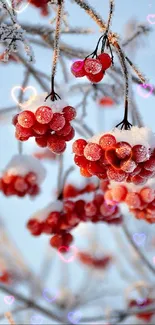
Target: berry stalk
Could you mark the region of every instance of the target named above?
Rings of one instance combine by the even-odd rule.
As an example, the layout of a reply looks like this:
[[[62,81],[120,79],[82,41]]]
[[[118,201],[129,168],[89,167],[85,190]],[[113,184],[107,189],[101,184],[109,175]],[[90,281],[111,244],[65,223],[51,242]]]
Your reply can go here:
[[[51,93],[47,96],[45,100],[49,97],[51,96],[51,99],[52,101],[57,100],[57,97],[60,98],[58,94],[55,93],[54,88],[54,80],[56,72],[57,64],[59,56],[60,46],[59,42],[60,40],[61,26],[63,11],[63,0],[58,0],[57,16],[56,23],[55,35],[54,44],[53,58],[52,63],[53,61],[52,68],[51,85]]]

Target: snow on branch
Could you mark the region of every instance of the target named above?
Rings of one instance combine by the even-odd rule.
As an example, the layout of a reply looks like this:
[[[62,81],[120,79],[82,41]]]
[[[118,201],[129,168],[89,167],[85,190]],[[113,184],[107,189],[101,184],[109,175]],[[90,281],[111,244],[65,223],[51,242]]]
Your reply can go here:
[[[13,24],[8,26],[7,24],[3,23],[0,24],[0,43],[4,43],[5,47],[4,56],[3,61],[8,61],[10,54],[17,52],[20,48],[20,43],[22,42],[24,46],[24,48],[29,58],[30,62],[34,62],[34,57],[33,52],[31,47],[28,43],[26,39],[26,32],[18,23],[14,14],[14,10],[10,8],[4,0],[0,0],[0,9],[2,8],[7,11]]]

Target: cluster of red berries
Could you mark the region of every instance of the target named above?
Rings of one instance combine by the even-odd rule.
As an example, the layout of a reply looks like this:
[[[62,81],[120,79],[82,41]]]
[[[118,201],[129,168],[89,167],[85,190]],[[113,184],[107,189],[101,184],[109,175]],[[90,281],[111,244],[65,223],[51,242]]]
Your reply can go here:
[[[110,56],[106,53],[101,53],[96,59],[94,58],[87,58],[84,60],[80,60],[76,61],[72,64],[71,69],[72,74],[76,77],[82,77],[86,76],[92,83],[96,83],[100,82],[103,78],[106,70],[111,66],[112,61]]]
[[[72,198],[85,193],[89,193],[93,191],[95,191],[96,187],[96,185],[92,183],[88,183],[90,184],[85,185],[82,189],[74,186],[72,184],[68,184],[64,186],[63,193],[63,195],[64,199],[68,198]]]
[[[109,224],[121,224],[122,220],[119,209],[117,205],[114,206],[108,205],[104,199],[104,195],[100,193],[96,193],[91,201],[87,202],[84,198],[74,200],[74,201],[70,199],[64,200],[61,211],[57,211],[57,210],[49,212],[47,216],[44,220],[40,220],[36,218],[29,219],[27,226],[33,236],[38,236],[43,233],[50,234],[54,234],[50,241],[51,246],[58,248],[61,246],[67,246],[73,241],[73,237],[70,233],[71,230],[78,225],[81,221],[85,222],[90,221],[95,223],[103,221]],[[59,201],[61,205],[63,202]]]
[[[79,260],[84,264],[90,267],[92,267],[98,269],[104,269],[109,266],[109,265],[112,260],[113,259],[109,256],[105,256],[101,258],[98,258],[94,257],[91,255],[87,253],[83,252],[79,252],[78,255]]]
[[[109,204],[119,203],[122,202],[127,204],[129,208],[130,211],[134,214],[137,219],[143,219],[148,222],[151,223],[155,223],[155,190],[148,186],[146,186],[142,188],[135,191],[129,191],[125,185],[117,185],[111,189],[107,190],[105,194],[105,198]]]
[[[154,303],[154,299],[150,298],[148,298],[143,301],[145,302],[139,303],[139,302],[135,300],[131,300],[129,303],[129,307],[131,308],[138,307],[142,310],[142,308],[144,308]],[[155,315],[153,314],[155,313],[147,311],[149,312],[136,314],[136,317],[146,322],[150,322],[152,318]]]
[[[114,181],[121,182],[125,181],[136,184],[136,185],[143,184],[150,178],[152,178],[155,174],[155,151],[152,151],[144,146],[140,144],[136,145],[132,147],[128,142],[120,141],[122,142],[117,142],[115,136],[111,134],[105,134],[99,138],[99,143],[89,142],[83,139],[76,140],[73,144],[73,151],[75,155],[74,160],[76,165],[80,167],[80,172],[82,176],[89,177],[96,175],[100,179],[108,179]]]
[[[40,189],[37,182],[37,176],[34,172],[30,172],[23,176],[21,175],[16,175],[12,174],[8,171],[9,172],[5,172],[3,176],[0,179],[0,191],[2,191],[5,196],[10,196],[15,195],[19,197],[23,197],[27,195],[27,194],[33,197],[34,196],[38,195],[40,191]]]
[[[76,116],[76,112],[74,108],[70,106],[63,107],[62,113],[58,112],[59,113],[54,113],[50,107],[46,106],[42,106],[37,109],[35,113],[29,110],[25,110],[13,117],[13,123],[17,129],[15,134],[17,139],[21,141],[27,141],[31,137],[35,137],[35,140],[38,146],[43,147],[48,147],[54,154],[59,154],[65,151],[66,147],[66,142],[72,140],[74,136],[75,132],[73,128],[70,123]]]
[[[41,13],[43,16],[47,16],[49,14],[48,5],[48,1],[50,0],[38,0],[40,1],[36,0],[29,0],[29,3],[38,8],[41,9]]]

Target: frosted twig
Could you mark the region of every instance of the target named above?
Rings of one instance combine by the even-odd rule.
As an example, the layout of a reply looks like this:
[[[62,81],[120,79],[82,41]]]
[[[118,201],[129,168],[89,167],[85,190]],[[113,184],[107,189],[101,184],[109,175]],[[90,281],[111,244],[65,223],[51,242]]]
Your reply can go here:
[[[123,223],[122,227],[126,236],[130,243],[133,247],[139,256],[143,261],[146,266],[147,266],[148,270],[150,270],[154,275],[155,273],[155,269],[152,265],[146,258],[141,251],[137,246],[132,239],[132,238],[125,223]]]
[[[1,1],[0,6],[6,10],[10,17],[12,21],[13,25],[8,25],[4,23],[3,22],[0,26],[0,42],[1,42],[5,43],[6,47],[5,51],[4,52],[4,61],[8,61],[9,55],[12,53],[16,52],[20,49],[19,45],[19,41],[23,43],[24,44],[24,48],[28,56],[30,61],[33,62],[34,60],[33,52],[30,46],[27,41],[26,37],[26,33],[25,31],[18,23],[15,16],[14,9],[11,9],[8,5],[5,0],[0,0]]]

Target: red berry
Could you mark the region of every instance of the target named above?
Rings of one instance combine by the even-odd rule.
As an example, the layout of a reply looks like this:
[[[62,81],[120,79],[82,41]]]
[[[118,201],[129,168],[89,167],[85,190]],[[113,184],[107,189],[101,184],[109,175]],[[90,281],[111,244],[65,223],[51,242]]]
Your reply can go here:
[[[136,185],[141,185],[145,184],[147,179],[145,178],[140,177],[139,174],[131,177],[131,182],[132,182]]]
[[[115,205],[116,204],[116,200],[115,202],[112,195],[112,190],[107,190],[104,195],[105,202],[110,205],[114,205],[113,204]]]
[[[127,188],[125,186],[121,185],[117,185],[116,187],[112,188],[111,193],[112,193],[112,197],[115,202],[119,202],[124,201],[128,192]]]
[[[111,166],[109,168],[108,166],[107,175],[110,180],[118,181],[116,182],[122,182],[126,180],[127,176],[127,175],[124,171],[116,169]]]
[[[18,121],[18,118],[19,114],[16,114],[12,119],[12,123],[15,127]]]
[[[16,191],[21,192],[27,192],[25,191],[29,188],[28,187],[27,183],[26,183],[24,178],[22,176],[18,176],[14,183],[14,187]]]
[[[140,195],[143,201],[147,203],[149,203],[153,201],[155,197],[155,191],[153,189],[145,187],[146,188],[144,188],[140,191]]]
[[[133,176],[134,176],[138,175],[141,171],[142,168],[138,165],[130,175]]]
[[[52,109],[50,107],[46,106],[42,106],[40,107],[36,110],[35,115],[37,122],[39,122],[41,124],[47,124],[51,122],[53,115]]]
[[[87,169],[90,174],[95,175],[99,174],[104,172],[104,168],[100,166],[97,162],[93,161],[89,161],[87,165]]]
[[[73,148],[73,153],[74,153],[79,156],[83,156],[84,154],[84,148],[86,147],[87,143],[87,141],[83,139],[79,139],[77,140],[73,143],[72,150]]]
[[[75,77],[83,77],[85,76],[84,63],[84,59],[83,61],[81,60],[74,62],[71,67],[71,71]]]
[[[85,177],[91,177],[92,176],[88,171],[86,168],[81,167],[80,170],[81,175]]]
[[[136,209],[140,207],[141,203],[140,197],[139,194],[138,194],[135,192],[130,192],[132,193],[128,193],[126,197],[125,202],[130,208]]]
[[[64,116],[62,114],[58,113],[54,113],[53,116],[52,121],[50,123],[50,128],[54,131],[60,131],[64,126],[66,121],[65,120]]]
[[[91,217],[95,215],[97,213],[97,209],[95,204],[93,202],[90,202],[86,203],[84,208],[85,210],[86,215],[87,217]]]
[[[18,122],[16,125],[16,135],[17,139],[19,137],[24,138],[28,138],[32,136],[32,130],[27,128],[23,128]]]
[[[135,145],[132,149],[132,155],[133,153],[132,159],[136,161],[134,162],[140,163],[145,161],[149,159],[150,156],[149,151],[145,146],[141,145]]]
[[[104,70],[108,69],[111,65],[112,61],[111,58],[108,53],[101,53],[98,57],[98,58],[102,64],[102,66],[103,70]]]
[[[103,150],[108,149],[114,147],[115,147],[116,143],[116,139],[113,135],[109,134],[106,134],[102,136],[99,141],[99,145],[101,146]]]
[[[92,74],[93,75],[99,74],[102,70],[102,65],[100,61],[101,60],[96,59],[88,58],[84,61],[84,68],[86,75]]]
[[[18,122],[22,127],[27,128],[31,128],[35,123],[35,116],[33,112],[26,110],[22,112],[18,115]]]
[[[31,185],[35,185],[37,182],[37,175],[33,172],[29,172],[25,177],[25,181],[29,184]]]
[[[86,168],[88,163],[87,159],[85,157],[81,156],[79,156],[75,155],[74,160],[74,161],[77,166]]]
[[[43,147],[41,148],[47,147],[47,136],[45,135],[46,136],[42,136],[35,138],[35,140],[38,145],[38,146]]]
[[[154,157],[150,157],[150,159],[144,163],[144,168],[147,170],[151,171],[155,171],[155,158]]]
[[[108,205],[105,201],[100,207],[100,211],[101,215],[106,216],[104,217],[110,216],[114,213],[116,208],[114,208],[116,207],[112,205]]]
[[[37,236],[39,236],[42,232],[43,224],[36,219],[30,219],[27,224],[27,228],[31,231],[32,235]]]
[[[75,135],[75,131],[73,127],[71,127],[71,131],[65,136],[62,138],[66,141],[69,141],[73,139]]]
[[[93,75],[95,74],[87,74],[87,76],[88,80],[92,82],[93,83],[97,83],[101,81],[103,79],[104,75],[103,71],[100,72],[100,73]]]
[[[76,111],[75,108],[74,108],[70,106],[67,106],[63,108],[63,114],[66,120],[70,121],[74,119],[75,119],[76,115]]]
[[[72,127],[68,121],[67,120],[64,126],[61,130],[57,131],[56,132],[57,135],[62,136],[67,136],[71,131]]]
[[[141,177],[146,178],[150,178],[154,176],[155,172],[155,171],[145,170],[147,169],[143,168],[138,175]]]
[[[131,157],[132,149],[130,145],[128,144],[130,143],[125,142],[121,141],[123,142],[118,142],[116,146],[116,154],[119,159],[125,159]]]
[[[127,173],[131,173],[136,169],[137,165],[133,160],[129,159],[122,161],[121,162],[120,168]]]
[[[98,144],[94,143],[90,143],[92,142],[88,143],[84,149],[84,155],[88,160],[92,161],[96,161],[100,159],[102,154],[102,150],[100,146]]]
[[[33,131],[38,135],[43,135],[47,132],[48,128],[48,125],[46,124],[41,124],[37,122],[36,122],[34,126],[33,127]]]
[[[57,154],[59,154],[65,151],[66,147],[66,143],[62,138],[61,140],[58,136],[54,135],[49,135],[48,138],[47,145],[49,149],[53,152]]]

